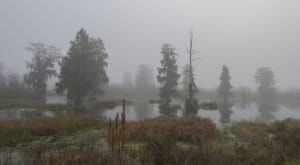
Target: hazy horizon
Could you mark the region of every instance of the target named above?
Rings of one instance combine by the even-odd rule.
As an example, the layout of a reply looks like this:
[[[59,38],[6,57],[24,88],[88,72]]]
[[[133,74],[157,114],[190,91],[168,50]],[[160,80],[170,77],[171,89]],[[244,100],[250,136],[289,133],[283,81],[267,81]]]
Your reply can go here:
[[[13,0],[0,0],[0,61],[4,63],[6,68],[21,74],[26,72],[25,61],[30,59],[30,54],[23,49],[31,42],[41,42],[55,46],[61,50],[65,56],[69,46],[69,42],[74,39],[76,32],[81,28],[85,28],[92,37],[100,37],[104,43],[109,56],[107,69],[110,83],[122,83],[124,72],[131,72],[133,79],[139,64],[147,64],[152,67],[156,76],[157,72],[156,68],[160,65],[161,56],[160,51],[163,43],[170,43],[176,50],[179,55],[178,60],[179,67],[181,72],[188,59],[186,49],[189,31],[193,30],[195,37],[194,49],[198,51],[197,58],[201,59],[194,62],[197,86],[201,88],[212,88],[219,85],[219,77],[222,65],[226,64],[229,68],[233,86],[246,86],[255,87],[254,76],[257,68],[264,66],[271,67],[275,74],[276,86],[283,89],[295,87],[300,89],[300,78],[295,76],[296,71],[300,70],[299,59],[300,50],[299,46],[300,40],[300,1],[294,0],[285,1],[279,0],[249,0],[245,1],[233,0],[224,1],[220,0],[206,1],[188,0],[184,1],[176,0],[154,0],[150,1],[142,0],[130,0],[126,1],[118,0],[80,0],[76,1],[66,0],[54,0],[50,1],[30,0],[23,1]]]

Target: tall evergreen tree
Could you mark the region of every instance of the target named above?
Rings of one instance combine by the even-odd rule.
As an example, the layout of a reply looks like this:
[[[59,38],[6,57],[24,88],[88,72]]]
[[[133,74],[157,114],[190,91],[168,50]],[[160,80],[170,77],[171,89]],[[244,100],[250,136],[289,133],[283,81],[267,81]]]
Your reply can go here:
[[[274,115],[273,112],[277,111],[276,98],[276,89],[274,86],[276,82],[274,73],[270,68],[266,67],[260,67],[262,68],[258,68],[255,77],[255,82],[259,85],[257,89],[256,104],[257,102],[258,110],[260,111],[262,120],[267,120],[274,119]]]
[[[106,61],[105,61],[108,56],[105,52],[105,48],[103,43],[101,39],[95,39],[89,36],[85,30],[81,29],[76,35],[75,41],[71,41],[69,50],[67,54],[63,59],[61,63],[61,69],[59,77],[59,81],[56,85],[56,90],[58,93],[67,92],[67,97],[73,104],[80,105],[87,100],[94,100],[97,95],[102,95],[103,91],[102,89],[103,85],[108,83],[108,78],[105,69],[108,65]]]
[[[220,100],[221,103],[228,102],[229,97],[232,95],[231,89],[233,88],[230,82],[231,76],[230,78],[228,67],[224,65],[222,69],[222,72],[220,78],[221,83],[220,84],[218,91],[218,93]]]
[[[232,113],[231,109],[233,105],[230,99],[230,98],[232,95],[231,89],[233,88],[230,82],[231,77],[230,77],[228,68],[224,65],[222,69],[222,72],[220,78],[221,83],[218,89],[219,102],[218,104],[221,117],[220,122],[225,123],[231,122],[230,121],[230,117]]]
[[[178,84],[178,80],[180,76],[177,72],[178,67],[176,63],[176,58],[177,54],[175,53],[175,49],[168,44],[163,44],[161,53],[163,57],[161,61],[161,66],[158,70],[158,74],[157,79],[158,81],[162,86],[159,93],[161,100],[160,109],[162,114],[169,115],[174,114],[174,107],[171,106],[171,101],[172,97],[177,96],[177,90],[176,88]]]
[[[31,44],[25,49],[33,53],[32,61],[28,62],[27,61],[27,66],[29,70],[29,71],[24,77],[25,82],[29,87],[33,89],[34,96],[38,99],[42,101],[45,101],[46,92],[47,88],[47,81],[51,76],[55,76],[56,74],[56,70],[54,69],[55,63],[58,58],[60,55],[60,51],[56,48],[52,46],[46,46],[42,43],[33,43]]]

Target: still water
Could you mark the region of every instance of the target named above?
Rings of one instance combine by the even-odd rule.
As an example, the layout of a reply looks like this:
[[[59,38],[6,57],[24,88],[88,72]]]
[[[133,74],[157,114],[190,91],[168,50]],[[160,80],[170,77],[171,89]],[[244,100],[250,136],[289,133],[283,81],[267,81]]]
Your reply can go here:
[[[255,103],[251,103],[245,106],[241,106],[238,104],[233,105],[227,109],[220,110],[216,110],[212,111],[200,109],[197,114],[199,116],[208,118],[218,125],[228,123],[239,121],[261,121],[265,122],[270,121],[277,119],[296,118],[300,119],[300,108],[290,108],[284,105],[268,106],[260,106]],[[126,120],[140,120],[144,119],[157,117],[161,115],[158,104],[150,104],[146,102],[136,102],[135,104],[126,106],[125,113],[126,111]],[[50,111],[44,111],[32,109],[6,109],[4,110],[0,110],[0,118],[21,118],[25,119],[29,118],[43,116],[48,117],[52,117],[58,112]],[[117,106],[113,109],[97,110],[90,112],[82,112],[79,114],[88,114],[100,116],[107,118],[114,118],[117,113],[122,113],[122,106]],[[181,116],[183,111],[179,110],[178,109],[177,116]],[[69,113],[65,111],[64,113]]]
[[[259,109],[259,106],[255,103],[251,103],[246,106],[242,107],[238,104],[232,106],[228,111],[224,113],[220,112],[222,110],[206,110],[200,109],[197,114],[199,116],[211,119],[215,123],[218,125],[223,123],[227,123],[239,121],[260,121],[264,122],[271,121],[277,119],[295,118],[300,119],[300,109],[291,109],[286,106],[282,105],[278,105],[272,109]],[[158,104],[149,104],[145,102],[140,102],[131,106],[127,106],[125,111],[126,113],[126,118],[129,120],[140,120],[144,119],[157,117],[161,115]],[[122,107],[118,106],[113,109],[104,111],[99,114],[107,118],[114,118],[117,113],[122,113]],[[179,110],[176,116],[181,116],[183,112]]]

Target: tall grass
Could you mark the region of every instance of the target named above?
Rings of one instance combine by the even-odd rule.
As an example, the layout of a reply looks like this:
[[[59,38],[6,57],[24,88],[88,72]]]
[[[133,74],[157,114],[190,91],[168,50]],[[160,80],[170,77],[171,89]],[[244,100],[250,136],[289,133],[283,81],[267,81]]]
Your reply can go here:
[[[61,135],[75,132],[81,129],[94,128],[103,128],[106,122],[103,120],[96,117],[90,116],[78,116],[61,114],[52,118],[45,117],[41,117],[33,118],[29,120],[17,119],[4,119],[0,120],[0,145],[8,145],[12,143],[16,143],[20,141],[32,140],[31,138],[38,136],[42,136]]]
[[[127,131],[126,133],[128,140],[135,140],[137,141],[142,140],[142,141],[153,138],[153,136],[164,136],[171,137],[175,138],[180,141],[187,141],[195,143],[199,143],[215,139],[218,135],[218,131],[215,125],[211,120],[204,118],[192,116],[187,117],[183,117],[179,118],[173,117],[160,117],[152,119],[142,120],[144,121],[136,121],[128,122],[127,127]]]

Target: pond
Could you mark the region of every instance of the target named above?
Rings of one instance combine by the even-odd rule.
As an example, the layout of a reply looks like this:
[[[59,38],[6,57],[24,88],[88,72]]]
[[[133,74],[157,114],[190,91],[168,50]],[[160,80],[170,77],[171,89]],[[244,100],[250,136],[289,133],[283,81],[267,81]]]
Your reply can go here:
[[[218,110],[207,110],[199,109],[197,115],[203,117],[209,118],[217,124],[217,125],[239,121],[261,121],[265,122],[277,119],[296,118],[300,119],[300,108],[292,108],[288,106],[284,105],[276,105],[271,106],[269,105],[265,105],[261,106],[256,103],[251,103],[242,106],[238,103],[236,103],[226,109]],[[158,104],[151,104],[146,101],[135,102],[133,105],[127,105],[125,111],[127,120],[140,120],[144,119],[157,117],[161,115]],[[47,117],[53,117],[57,112],[47,110],[43,111],[34,109],[6,109],[4,110],[0,110],[0,118],[22,118],[26,119],[29,118],[42,116]],[[115,118],[116,114],[122,112],[122,106],[117,106],[112,109],[100,109],[90,112],[82,112],[78,114],[87,114],[100,116],[111,119]],[[177,116],[182,116],[183,111],[179,109],[177,112]],[[68,113],[65,110],[64,113]]]
[[[296,118],[300,119],[300,107],[297,109],[292,109],[285,105],[267,106],[260,106],[255,103],[251,103],[242,106],[238,103],[231,106],[230,109],[224,110],[209,110],[199,109],[197,115],[199,116],[208,118],[218,125],[226,123],[234,122],[239,121],[260,121],[264,122],[271,121],[277,119]],[[126,106],[126,118],[129,120],[140,120],[144,119],[157,117],[161,115],[158,104],[150,104],[146,102],[138,102],[133,105]],[[99,112],[104,117],[113,119],[117,113],[122,113],[122,108],[123,107],[119,106],[112,109]],[[177,116],[182,116],[182,110],[178,110]]]

